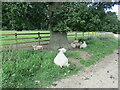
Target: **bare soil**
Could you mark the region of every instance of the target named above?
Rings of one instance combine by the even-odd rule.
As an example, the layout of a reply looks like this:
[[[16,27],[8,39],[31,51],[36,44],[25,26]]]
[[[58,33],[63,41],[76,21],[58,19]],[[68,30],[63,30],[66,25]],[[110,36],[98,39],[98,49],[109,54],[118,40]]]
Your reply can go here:
[[[80,56],[85,60],[88,60],[94,55],[85,51],[79,51]]]
[[[75,64],[75,65],[79,67],[80,66],[84,66],[80,64],[79,59],[69,58],[68,59],[68,60]]]
[[[96,64],[86,68],[84,70],[80,71],[75,75],[68,77],[59,81],[53,83],[53,86],[50,86],[50,88],[118,88],[118,53],[119,55],[118,50],[116,50],[110,55],[109,55],[104,58],[103,58],[98,62]],[[74,61],[77,62],[79,61]]]
[[[92,57],[90,56],[93,56],[93,54],[91,54],[85,51],[81,51],[76,49],[77,51],[84,60],[88,60]],[[68,57],[68,60],[75,64],[75,65],[79,67],[79,66],[83,66],[84,68],[84,65],[80,64],[80,59],[78,58],[72,58]]]

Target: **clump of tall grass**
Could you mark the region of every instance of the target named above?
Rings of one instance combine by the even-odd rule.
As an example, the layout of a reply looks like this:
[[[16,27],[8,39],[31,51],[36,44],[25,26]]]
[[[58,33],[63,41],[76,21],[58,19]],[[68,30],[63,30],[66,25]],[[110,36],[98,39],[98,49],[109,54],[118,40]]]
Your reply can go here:
[[[17,60],[18,56],[17,48],[13,48],[13,46],[11,45],[7,46],[4,46],[1,51],[2,60],[2,64],[7,61],[13,61]]]

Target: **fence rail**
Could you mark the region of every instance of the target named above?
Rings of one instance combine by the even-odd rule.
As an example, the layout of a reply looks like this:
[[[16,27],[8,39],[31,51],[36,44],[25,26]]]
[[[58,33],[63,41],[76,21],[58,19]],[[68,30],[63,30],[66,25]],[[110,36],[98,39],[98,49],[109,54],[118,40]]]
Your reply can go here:
[[[37,33],[17,33],[18,36],[19,35],[35,35],[39,33],[39,32]],[[16,35],[16,34],[1,34],[0,36],[5,36],[12,35]],[[41,34],[51,34],[49,33],[40,33]]]
[[[26,44],[25,46],[26,48],[27,43],[30,43],[28,44],[32,43],[33,45],[33,42],[37,42],[34,44],[43,45],[47,45],[49,43],[50,37],[50,33],[45,33],[41,32],[43,33],[40,32],[36,33],[22,33],[8,34],[1,34],[0,37],[7,36],[12,37],[10,36],[15,36],[10,39],[10,38],[3,39],[2,37],[0,40],[1,42],[5,41],[4,42],[10,41],[8,42],[13,41],[15,42],[13,43],[14,42],[10,43],[6,43],[8,44],[5,43],[2,43],[3,47],[5,45],[11,45],[11,44],[16,46],[16,47],[20,44]],[[67,32],[68,39],[77,39],[81,37],[84,38],[84,37],[93,36],[100,35],[104,33],[102,32],[69,32],[68,34]],[[35,37],[36,36],[32,37],[24,37],[24,36],[28,36],[26,35],[38,35]],[[29,41],[22,42],[18,42],[21,40],[27,40]],[[21,39],[22,36],[23,35],[23,39],[22,37]],[[42,43],[45,42],[47,43]]]

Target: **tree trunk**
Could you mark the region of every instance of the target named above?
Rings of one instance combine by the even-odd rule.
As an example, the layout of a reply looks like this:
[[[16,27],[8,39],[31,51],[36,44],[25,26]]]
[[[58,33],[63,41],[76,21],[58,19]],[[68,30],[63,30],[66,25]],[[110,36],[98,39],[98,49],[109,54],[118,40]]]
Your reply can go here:
[[[49,49],[53,51],[55,51],[59,49],[60,48],[64,48],[68,50],[68,48],[69,50],[71,46],[70,45],[67,38],[67,34],[64,30],[64,32],[55,31],[51,31],[50,34],[50,40]]]
[[[52,26],[51,22],[52,20],[51,19],[52,15],[52,11],[53,11],[61,4],[59,2],[56,2],[49,4],[49,23],[50,37],[50,41],[49,48],[50,50],[55,51],[59,49],[60,48],[64,48],[68,50],[69,48],[70,50],[70,44],[68,43],[67,34],[65,31],[61,32],[57,31],[52,31]]]

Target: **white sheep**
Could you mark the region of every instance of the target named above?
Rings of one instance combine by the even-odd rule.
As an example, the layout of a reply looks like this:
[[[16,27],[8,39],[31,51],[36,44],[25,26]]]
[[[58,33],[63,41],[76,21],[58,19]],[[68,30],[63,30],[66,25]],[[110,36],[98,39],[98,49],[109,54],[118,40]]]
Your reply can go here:
[[[73,41],[71,44],[71,47],[76,48],[76,45]]]
[[[54,59],[54,63],[62,68],[62,66],[69,66],[71,64],[68,64],[68,60],[66,56],[65,57],[64,52],[66,52],[66,49],[65,48],[62,48],[58,50],[60,51]]]
[[[78,40],[74,40],[71,44],[71,47],[76,48],[78,45]]]
[[[76,47],[79,48],[80,48],[80,47],[82,44],[82,42],[79,42],[75,43]]]
[[[76,43],[80,42],[77,40],[72,41],[75,43]]]
[[[80,47],[80,45],[83,43],[78,41],[78,40],[76,40],[72,42],[71,45],[73,48]]]
[[[86,48],[87,46],[86,42],[84,40],[82,45],[80,45],[80,48]]]
[[[82,45],[82,42],[79,42],[80,45]]]
[[[43,50],[43,46],[39,45],[32,45],[33,49],[36,50]]]
[[[75,43],[76,45],[76,47],[80,47],[81,44],[79,43]]]

